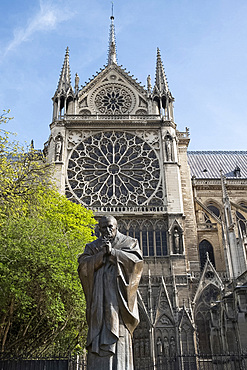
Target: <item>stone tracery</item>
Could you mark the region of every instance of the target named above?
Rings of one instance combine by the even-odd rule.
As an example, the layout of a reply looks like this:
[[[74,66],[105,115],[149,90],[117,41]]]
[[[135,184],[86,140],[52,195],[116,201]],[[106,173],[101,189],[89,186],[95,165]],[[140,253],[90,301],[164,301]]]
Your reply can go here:
[[[159,160],[155,151],[150,145],[140,138],[130,133],[116,131],[112,132],[98,133],[86,138],[77,145],[72,152],[68,164],[68,184],[71,192],[81,202],[88,206],[128,206],[128,207],[146,204],[161,200],[163,196],[162,192],[159,188],[160,182],[160,171]]]
[[[97,92],[94,99],[94,103],[96,107],[100,114],[129,114],[133,105],[133,95],[129,89],[120,85],[109,84],[105,86]]]

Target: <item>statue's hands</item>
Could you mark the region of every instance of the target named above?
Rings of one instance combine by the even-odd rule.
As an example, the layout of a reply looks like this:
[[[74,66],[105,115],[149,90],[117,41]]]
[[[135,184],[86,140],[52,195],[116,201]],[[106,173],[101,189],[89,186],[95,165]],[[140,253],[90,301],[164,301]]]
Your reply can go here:
[[[102,247],[105,251],[105,254],[110,255],[112,250],[112,246],[110,241],[106,239],[102,239],[103,245],[102,243]]]

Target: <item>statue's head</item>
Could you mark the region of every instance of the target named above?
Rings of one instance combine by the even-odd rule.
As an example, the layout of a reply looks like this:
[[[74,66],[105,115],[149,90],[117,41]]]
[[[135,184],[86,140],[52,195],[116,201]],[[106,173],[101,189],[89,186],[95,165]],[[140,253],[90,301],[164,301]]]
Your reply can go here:
[[[104,216],[100,219],[99,224],[99,230],[102,236],[102,237],[107,239],[112,240],[115,238],[117,231],[117,221],[113,216],[109,215],[110,216]]]

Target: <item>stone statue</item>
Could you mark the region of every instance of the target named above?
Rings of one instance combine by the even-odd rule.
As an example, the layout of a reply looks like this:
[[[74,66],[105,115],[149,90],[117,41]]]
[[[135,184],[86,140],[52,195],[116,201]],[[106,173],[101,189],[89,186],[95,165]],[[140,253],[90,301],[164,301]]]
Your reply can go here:
[[[163,349],[162,342],[160,337],[159,336],[156,343],[157,349],[157,353],[158,365],[162,365],[163,360],[162,355],[163,357]],[[160,367],[161,366],[157,367],[160,368]]]
[[[163,349],[162,342],[160,337],[158,337],[156,345],[157,345],[157,354],[158,356],[162,356],[163,354]]]
[[[176,356],[176,346],[175,339],[176,338],[172,337],[170,339],[170,357],[172,357],[172,358]]]
[[[177,228],[174,229],[173,240],[173,253],[175,254],[179,254],[180,252],[180,235],[177,229]]]
[[[169,357],[169,342],[167,337],[165,337],[164,340],[164,355],[165,357]]]
[[[55,143],[55,161],[58,162],[61,160],[62,146],[62,138],[59,134],[59,136],[57,136]]]
[[[166,136],[165,140],[165,144],[166,158],[167,161],[172,161],[172,140],[170,136]]]
[[[141,277],[143,266],[143,261],[142,254],[136,239],[121,234],[117,229],[117,222],[115,218],[111,216],[103,216],[99,222],[99,228],[101,235],[98,239],[86,245],[84,253],[78,259],[79,264],[78,271],[85,295],[87,304],[86,314],[88,326],[87,347],[88,351],[87,366],[87,370],[133,370],[132,339],[133,332],[139,322],[139,317],[137,303],[137,289]]]

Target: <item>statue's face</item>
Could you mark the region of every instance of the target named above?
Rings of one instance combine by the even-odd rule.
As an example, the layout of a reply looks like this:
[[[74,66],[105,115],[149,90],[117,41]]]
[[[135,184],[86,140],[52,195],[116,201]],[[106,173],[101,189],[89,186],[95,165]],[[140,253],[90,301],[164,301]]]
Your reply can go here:
[[[117,231],[117,223],[115,219],[114,218],[110,218],[106,219],[104,218],[100,220],[99,225],[99,230],[103,238],[105,238],[109,240],[113,240],[115,238]]]

